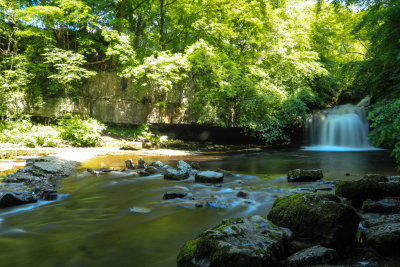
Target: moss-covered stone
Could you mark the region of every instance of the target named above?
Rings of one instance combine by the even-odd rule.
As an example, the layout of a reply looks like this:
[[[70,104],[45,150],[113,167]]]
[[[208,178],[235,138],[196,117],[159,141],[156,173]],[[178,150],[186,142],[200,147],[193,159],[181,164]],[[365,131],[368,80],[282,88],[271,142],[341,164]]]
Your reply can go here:
[[[366,178],[356,181],[341,181],[335,184],[335,191],[338,196],[342,196],[352,201],[353,206],[360,208],[364,201],[368,199],[376,199],[380,198],[383,194],[382,186],[376,180]]]
[[[360,234],[360,238],[361,242],[365,245],[373,248],[383,255],[388,256],[398,256],[400,249],[400,223],[396,222],[392,222],[390,223],[381,224],[368,228],[362,229]]]
[[[303,238],[307,239],[311,242],[338,248],[342,248],[355,242],[357,229],[359,223],[361,218],[353,208],[340,202],[339,198],[331,194],[313,194],[301,193],[276,199],[271,210],[268,215],[268,219],[277,225],[291,229],[298,238]]]
[[[291,238],[291,231],[287,229],[273,226],[264,218],[260,216],[254,216],[247,218],[238,218],[225,220],[219,225],[200,234],[198,238],[187,242],[181,249],[177,259],[177,263],[178,267],[211,266],[231,267],[248,266],[276,266],[280,260],[284,258],[288,244]]]
[[[319,170],[309,170],[297,169],[293,169],[295,170],[290,170],[287,177],[289,182],[300,182],[315,181],[319,180],[323,178],[323,174],[322,170],[318,169]]]

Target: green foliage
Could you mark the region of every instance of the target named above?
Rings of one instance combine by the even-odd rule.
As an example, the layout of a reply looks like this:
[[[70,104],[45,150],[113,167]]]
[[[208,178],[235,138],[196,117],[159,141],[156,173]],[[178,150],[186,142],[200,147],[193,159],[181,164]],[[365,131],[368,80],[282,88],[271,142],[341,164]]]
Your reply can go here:
[[[171,90],[181,81],[187,77],[187,73],[189,66],[185,57],[181,53],[173,54],[167,51],[168,52],[161,52],[155,55],[145,58],[143,64],[140,65],[130,70],[130,74],[125,71],[126,77],[134,77],[136,92],[143,95],[145,93],[150,94],[160,103],[167,99]]]
[[[60,133],[58,129],[51,126],[35,125],[28,119],[21,119],[15,121],[1,122],[0,129],[0,142],[20,145],[24,145],[28,147],[45,146],[56,146],[59,141]]]
[[[370,141],[373,145],[383,147],[390,148],[394,148],[392,154],[395,158],[397,163],[400,165],[400,99],[396,99],[394,100],[386,100],[378,103],[370,107],[368,118],[372,122],[371,126],[371,130],[369,134]]]
[[[77,95],[79,86],[83,79],[89,78],[90,76],[95,75],[95,72],[91,71],[81,67],[86,61],[83,55],[70,51],[66,51],[61,49],[55,48],[48,48],[44,50],[47,52],[42,55],[45,57],[45,63],[48,63],[55,69],[54,74],[48,76],[48,78],[53,80],[60,85],[64,93],[68,95]],[[53,93],[56,94],[60,92],[56,91]]]
[[[61,134],[61,138],[76,146],[94,146],[99,143],[99,139],[101,132],[106,128],[103,124],[97,120],[92,118],[85,119],[81,119],[79,115],[65,115],[61,121],[60,125],[62,129]]]

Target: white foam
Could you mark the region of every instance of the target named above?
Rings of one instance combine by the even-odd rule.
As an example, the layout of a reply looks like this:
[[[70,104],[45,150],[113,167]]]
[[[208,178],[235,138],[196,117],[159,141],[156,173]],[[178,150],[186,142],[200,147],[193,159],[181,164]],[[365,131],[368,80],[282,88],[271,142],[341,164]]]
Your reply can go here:
[[[336,146],[324,146],[320,145],[322,146],[307,146],[301,147],[301,150],[306,151],[350,151],[380,151],[385,149],[377,148],[372,146],[360,147],[356,147]]]

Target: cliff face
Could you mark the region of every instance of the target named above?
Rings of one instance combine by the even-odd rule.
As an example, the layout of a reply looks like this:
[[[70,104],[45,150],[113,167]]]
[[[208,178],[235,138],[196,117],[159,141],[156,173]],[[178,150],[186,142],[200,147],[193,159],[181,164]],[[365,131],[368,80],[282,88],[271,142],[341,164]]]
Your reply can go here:
[[[155,97],[150,95],[145,95],[138,101],[134,91],[131,88],[131,81],[118,77],[115,73],[109,72],[98,72],[98,74],[87,81],[84,85],[79,98],[45,98],[43,106],[36,108],[28,108],[26,112],[31,115],[41,117],[59,117],[66,113],[73,113],[92,116],[106,123],[127,124],[155,123],[180,124],[188,124],[196,122],[191,116],[187,114],[187,109],[185,104],[190,96],[190,91],[181,88],[175,92],[171,92],[171,96],[168,100],[165,109],[156,105]]]

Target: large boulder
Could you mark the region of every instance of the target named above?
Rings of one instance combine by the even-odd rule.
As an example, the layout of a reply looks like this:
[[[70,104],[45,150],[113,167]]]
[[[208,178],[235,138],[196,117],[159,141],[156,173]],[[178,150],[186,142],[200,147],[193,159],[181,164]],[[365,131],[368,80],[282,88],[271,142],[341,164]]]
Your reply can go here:
[[[313,170],[295,169],[288,172],[288,181],[291,182],[302,182],[315,181],[319,180],[323,178],[323,174],[321,169]]]
[[[332,249],[323,247],[323,246],[318,245],[308,248],[304,249],[290,256],[285,262],[285,266],[292,267],[298,267],[318,265],[335,264],[339,255]]]
[[[271,210],[268,215],[268,219],[277,225],[282,227],[286,227],[292,230],[297,238],[309,240],[313,244],[319,244],[337,248],[341,248],[353,244],[356,240],[357,229],[361,218],[351,206],[343,204],[338,197],[331,194],[317,194],[301,193],[276,199]]]
[[[370,199],[378,199],[382,196],[383,192],[382,187],[379,182],[373,179],[364,178],[360,180],[354,181],[341,181],[335,184],[335,191],[338,196],[344,197],[350,200],[355,207],[360,208],[365,200]]]
[[[37,200],[36,196],[33,192],[27,191],[22,191],[20,192],[9,192],[5,193],[0,196],[0,207],[7,207],[24,204],[32,203],[37,202]]]
[[[204,183],[220,183],[223,181],[224,175],[225,174],[217,172],[211,171],[204,171],[196,173],[195,178],[195,182]]]
[[[276,266],[286,253],[286,249],[291,238],[292,233],[289,229],[281,228],[273,225],[267,220],[260,216],[254,216],[247,218],[226,219],[221,224],[200,234],[196,239],[187,242],[181,249],[177,259],[177,263],[178,267],[194,266],[214,266],[229,267],[250,266],[254,267],[271,266]]]

